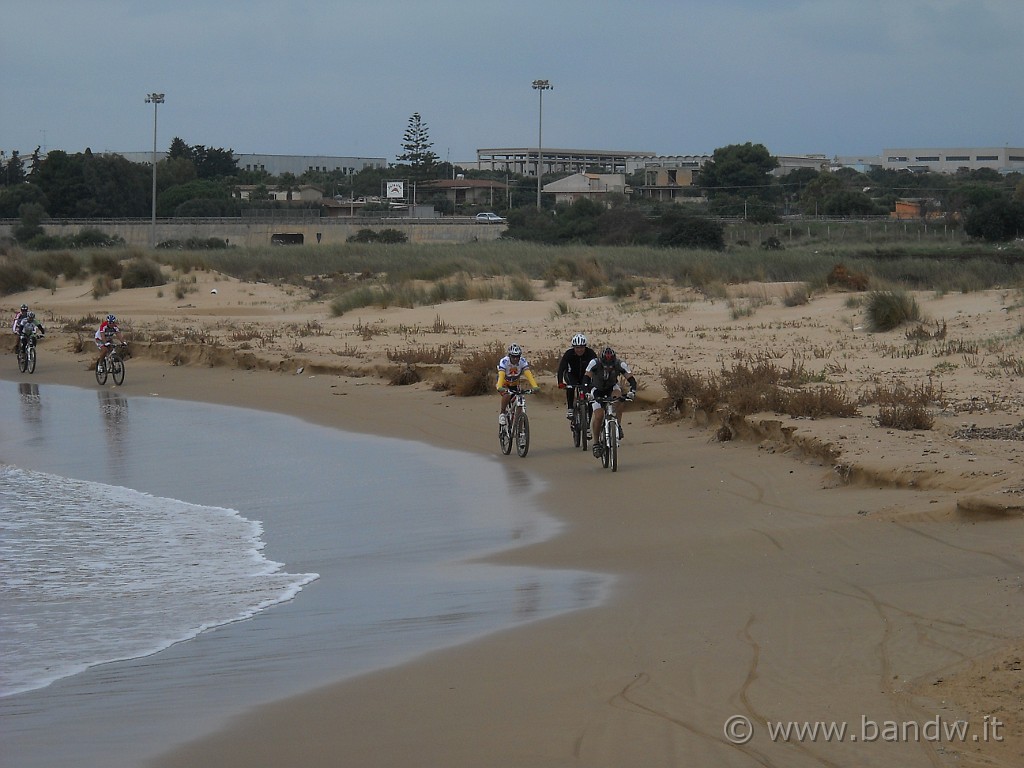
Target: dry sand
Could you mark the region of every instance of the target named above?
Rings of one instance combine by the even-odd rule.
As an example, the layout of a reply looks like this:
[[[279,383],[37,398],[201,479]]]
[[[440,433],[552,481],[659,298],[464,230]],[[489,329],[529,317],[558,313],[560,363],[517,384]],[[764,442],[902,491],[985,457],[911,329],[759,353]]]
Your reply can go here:
[[[529,472],[546,481],[542,504],[568,524],[558,539],[500,555],[499,561],[607,572],[620,577],[613,597],[600,607],[525,626],[253,711],[225,731],[167,756],[160,766],[745,766],[749,765],[1024,766],[1022,533],[1024,434],[1013,429],[1024,417],[1020,295],[1009,291],[918,297],[930,331],[946,326],[946,337],[910,342],[905,329],[872,335],[842,292],[815,296],[805,306],[785,307],[782,285],[731,286],[732,306],[657,285],[625,302],[575,297],[570,286],[538,287],[536,302],[464,302],[412,309],[368,308],[337,318],[300,291],[197,273],[195,290],[179,300],[171,287],[119,291],[97,302],[84,283],[5,297],[5,309],[27,300],[50,329],[33,380],[91,386],[92,342],[76,353],[77,334],[60,330],[69,321],[114,311],[135,338],[124,394],[225,402],[290,413],[319,423],[495,455],[497,398],[456,398],[434,386],[458,374],[458,365],[417,366],[425,381],[411,386],[388,386],[398,353],[451,347],[457,359],[492,342],[518,341],[538,360],[559,354],[574,331],[586,331],[593,345],[613,344],[642,381],[641,406],[626,415],[620,472],[608,473],[593,458],[571,448],[562,397],[549,373],[539,377],[548,393],[532,403],[533,446],[527,459],[504,458],[510,472]],[[804,365],[856,394],[898,381],[941,391],[932,430],[906,432],[878,427],[869,406],[854,418],[810,420],[765,414],[723,424],[715,414],[667,420],[659,415],[662,370],[676,365],[702,372],[757,358]],[[769,727],[790,721],[847,725],[844,739],[771,739]],[[753,729],[752,740],[730,739],[723,728],[731,716],[743,716]],[[928,736],[959,721],[970,725],[966,738]],[[737,306],[752,306],[752,314],[733,318]]]

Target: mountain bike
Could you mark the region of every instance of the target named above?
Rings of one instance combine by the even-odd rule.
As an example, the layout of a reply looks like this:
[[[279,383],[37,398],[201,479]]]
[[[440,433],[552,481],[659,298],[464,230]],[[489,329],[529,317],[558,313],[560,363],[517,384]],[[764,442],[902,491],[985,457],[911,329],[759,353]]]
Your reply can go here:
[[[585,451],[588,449],[588,439],[587,434],[590,427],[588,402],[585,388],[581,385],[567,385],[573,387],[574,391],[572,414],[570,421],[570,428],[572,433],[574,447],[580,448]]]
[[[37,355],[36,350],[37,336],[34,334],[24,339],[23,343],[19,344],[17,355],[19,370],[30,374],[34,373],[36,367]]]
[[[101,385],[105,385],[109,374],[112,377],[115,385],[119,385],[123,384],[125,373],[125,365],[122,355],[122,351],[128,344],[122,344],[115,347],[110,353],[97,363],[95,373],[97,382]]]
[[[602,405],[604,412],[604,417],[601,431],[596,437],[593,448],[593,455],[601,460],[603,468],[616,472],[618,464],[617,451],[618,453],[620,431],[619,420],[615,407],[615,403],[628,401],[630,399],[621,395],[608,398],[596,396],[595,401]]]
[[[526,395],[534,393],[532,389],[521,389],[511,387],[502,389],[513,394],[504,410],[505,418],[505,424],[499,425],[499,442],[503,453],[508,456],[515,445],[519,458],[526,457],[529,450],[530,440],[530,432],[529,421],[526,411]]]

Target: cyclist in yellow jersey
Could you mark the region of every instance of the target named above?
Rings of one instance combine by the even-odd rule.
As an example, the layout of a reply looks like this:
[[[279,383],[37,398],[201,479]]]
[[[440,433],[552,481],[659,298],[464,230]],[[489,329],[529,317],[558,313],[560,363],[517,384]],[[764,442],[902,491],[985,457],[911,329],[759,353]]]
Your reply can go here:
[[[527,360],[523,357],[521,347],[514,343],[508,347],[507,354],[499,362],[497,367],[498,375],[496,389],[502,391],[501,408],[499,415],[499,424],[503,426],[506,422],[505,410],[511,397],[511,392],[501,390],[509,387],[517,388],[522,377],[531,389],[537,389],[538,385]]]

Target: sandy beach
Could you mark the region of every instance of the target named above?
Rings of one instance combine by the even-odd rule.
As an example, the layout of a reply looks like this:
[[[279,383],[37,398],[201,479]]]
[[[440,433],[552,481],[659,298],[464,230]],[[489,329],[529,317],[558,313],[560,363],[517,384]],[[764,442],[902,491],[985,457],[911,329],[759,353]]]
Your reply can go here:
[[[537,479],[542,507],[567,525],[558,537],[496,556],[497,562],[604,573],[617,578],[605,603],[419,657],[414,661],[253,709],[221,732],[161,757],[156,766],[821,766],[1018,766],[1024,763],[1024,597],[1022,445],[1016,426],[1024,416],[1024,380],[1009,362],[1022,354],[1020,297],[1009,291],[918,297],[929,323],[947,322],[949,335],[912,354],[905,329],[871,335],[841,293],[826,293],[797,308],[782,305],[783,286],[732,286],[737,298],[759,297],[757,312],[734,320],[727,305],[676,291],[672,301],[580,299],[566,286],[538,289],[538,302],[462,302],[413,309],[369,308],[337,318],[289,289],[199,273],[197,289],[182,301],[155,289],[120,290],[97,303],[82,284],[4,297],[4,310],[29,302],[49,328],[32,381],[93,387],[90,346],[75,352],[81,334],[62,329],[77,318],[114,312],[123,319],[134,349],[123,393],[238,405],[293,415],[318,424],[494,456],[497,397],[456,398],[437,384],[458,375],[458,364],[418,366],[421,383],[391,387],[398,351],[453,346],[455,358],[494,342],[523,344],[529,357],[560,353],[575,330],[616,347],[641,380],[640,404],[626,415],[620,470],[613,474],[571,445],[562,398],[550,373],[540,372],[544,393],[530,402],[533,442],[528,458],[502,457],[508,472]],[[869,405],[857,417],[810,420],[765,413],[731,422],[724,442],[716,415],[663,416],[660,371],[677,366],[708,372],[745,355],[803,361],[854,392],[892,381],[942,386],[932,430],[902,431],[878,427]],[[843,728],[842,733],[784,733],[787,724]],[[22,381],[10,357],[2,378]],[[557,301],[568,302],[571,313],[551,312]]]

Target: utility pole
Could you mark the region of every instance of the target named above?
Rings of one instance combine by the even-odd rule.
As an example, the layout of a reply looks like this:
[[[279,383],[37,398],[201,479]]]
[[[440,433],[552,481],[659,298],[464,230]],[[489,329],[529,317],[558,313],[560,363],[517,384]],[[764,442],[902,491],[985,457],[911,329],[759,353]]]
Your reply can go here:
[[[537,164],[537,197],[536,204],[538,211],[542,209],[541,198],[542,156],[542,115],[543,93],[546,90],[554,89],[548,80],[542,80],[538,79],[533,81],[532,88],[538,91],[539,99],[538,147],[537,150],[538,155]]]
[[[165,102],[164,94],[154,92],[146,95],[145,103],[152,103],[154,108],[153,150],[152,163],[152,206],[151,229],[151,248],[156,249],[156,226],[157,174],[157,111],[158,105]]]

